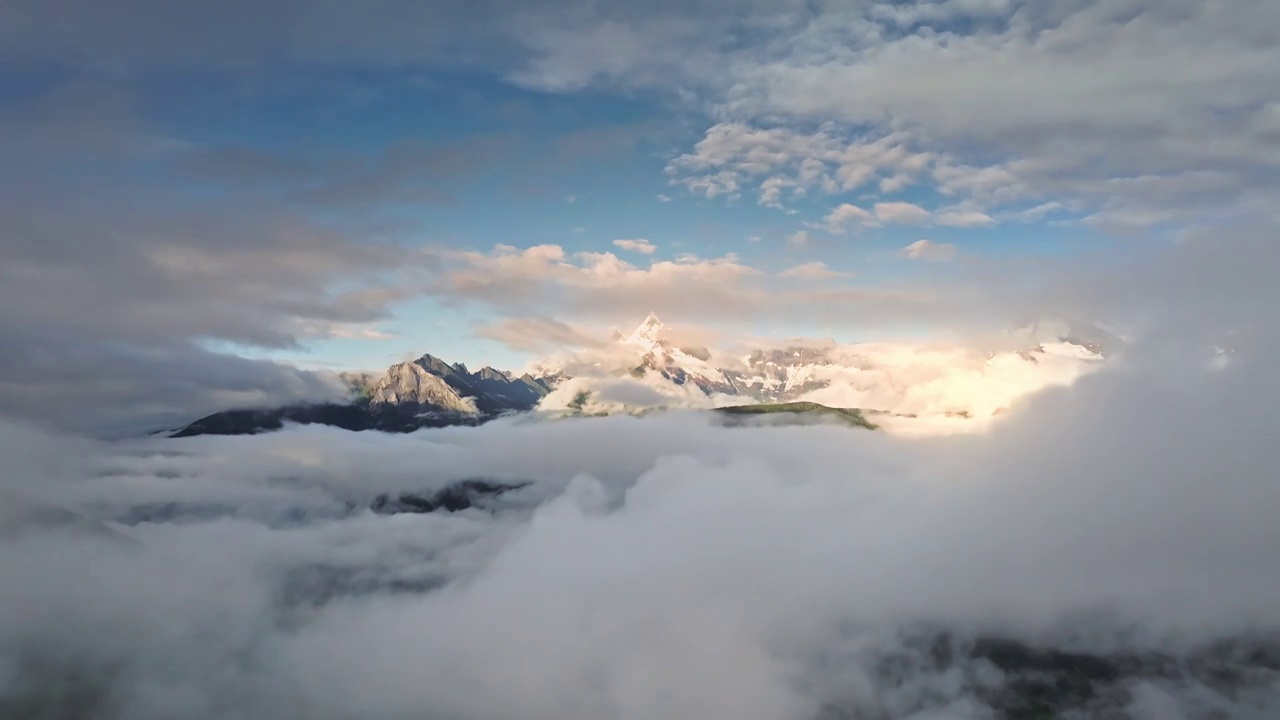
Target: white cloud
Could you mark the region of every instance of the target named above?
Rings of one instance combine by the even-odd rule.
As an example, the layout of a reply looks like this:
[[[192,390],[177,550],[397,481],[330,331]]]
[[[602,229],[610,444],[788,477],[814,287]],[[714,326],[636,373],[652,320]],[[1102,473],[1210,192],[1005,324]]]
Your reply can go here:
[[[985,435],[949,441],[912,441],[831,425],[725,428],[695,413],[536,422],[512,420],[398,436],[305,427],[257,436],[91,443],[0,425],[0,456],[22,460],[0,477],[0,630],[5,700],[37,716],[53,713],[62,697],[105,698],[128,717],[410,717],[428,707],[454,718],[810,718],[834,710],[853,716],[997,716],[1019,700],[1027,684],[1093,678],[1087,692],[1053,697],[1082,714],[1131,715],[1132,685],[1173,664],[1182,671],[1140,691],[1157,694],[1166,715],[1196,716],[1207,704],[1227,717],[1269,716],[1280,700],[1265,659],[1274,654],[1280,580],[1272,570],[1280,536],[1273,399],[1274,343],[1215,372],[1201,366],[1177,334],[1071,385],[1028,398]],[[499,497],[491,510],[381,516],[368,509],[378,495],[430,494],[463,478],[530,485]],[[1021,646],[1075,655],[1060,674],[1049,662],[1009,660]],[[653,402],[652,394],[624,381],[607,390],[606,401]],[[983,655],[978,640],[1001,640],[1007,644]]]
[[[590,347],[601,344],[599,340],[590,334],[555,319],[537,316],[506,318],[482,327],[476,331],[476,336],[497,341],[516,351],[528,351],[543,352],[564,347]]]
[[[978,227],[995,225],[997,220],[982,212],[974,210],[952,209],[945,209],[937,212],[933,217],[933,221],[938,225],[954,227]]]
[[[815,261],[801,264],[791,267],[779,273],[781,277],[787,278],[809,280],[831,280],[852,277],[851,273],[835,271],[822,262]]]
[[[765,319],[790,322],[836,321],[854,328],[869,323],[920,322],[973,317],[1008,305],[988,278],[979,289],[959,279],[944,285],[933,279],[928,286],[905,283],[882,283],[872,286],[808,286],[776,282],[776,272],[767,273],[731,254],[709,259],[686,253],[672,260],[648,261],[646,266],[636,266],[610,253],[566,253],[561,246],[542,245],[522,249],[498,245],[492,252],[444,251],[435,255],[443,270],[426,290],[455,302],[475,302],[502,316],[546,315],[574,322],[633,322],[651,311],[677,323],[719,323],[728,328]],[[810,241],[808,231],[801,230],[786,238],[794,247],[802,247]]]
[[[936,243],[927,239],[921,239],[910,244],[901,249],[900,254],[904,257],[915,260],[936,261],[946,261],[953,260],[957,253],[954,245],[943,243]]]
[[[848,203],[841,204],[832,210],[824,219],[825,228],[830,232],[838,234],[844,232],[851,222],[864,227],[876,227],[887,224],[928,224],[933,217],[929,210],[914,204],[905,202],[876,202],[870,211]]]
[[[1063,212],[1069,210],[1063,203],[1056,201],[1050,201],[1020,210],[1005,213],[1002,217],[1019,222],[1037,222],[1049,215]]]
[[[785,200],[799,197],[816,190],[828,195],[854,191],[879,177],[882,188],[902,189],[927,170],[936,159],[934,153],[911,151],[909,135],[895,133],[847,139],[839,128],[831,125],[811,134],[781,127],[763,129],[740,123],[720,123],[707,130],[704,139],[697,143],[692,152],[677,157],[667,166],[667,173],[692,191],[710,198],[737,190],[748,182],[755,183],[759,205],[783,208]]]
[[[613,245],[625,250],[642,254],[653,254],[657,249],[655,245],[644,239],[619,239],[613,241]]]
[[[928,222],[931,216],[929,211],[917,205],[906,202],[878,202],[872,207],[876,219],[883,223],[890,224],[922,224]]]
[[[1184,189],[1169,208],[1175,222],[1195,222],[1212,209],[1234,212],[1239,197],[1275,194],[1280,153],[1274,130],[1280,81],[1268,69],[1280,63],[1280,6],[1266,0],[1237,0],[1228,13],[1196,0],[1117,0],[1049,5],[1021,0],[950,0],[940,3],[741,7],[731,22],[715,4],[693,3],[684,14],[664,22],[646,22],[621,9],[568,20],[544,15],[545,24],[560,27],[555,44],[538,44],[536,53],[564,68],[570,57],[594,69],[582,71],[603,85],[685,89],[686,98],[712,106],[717,122],[693,149],[670,164],[675,179],[698,193],[727,181],[752,189],[768,204],[789,202],[789,192],[844,193],[870,182],[891,193],[918,181],[982,204],[974,210],[996,217],[1028,204],[1077,203],[1083,215],[1112,202],[1111,211],[1137,221],[1152,214],[1147,207],[1129,211],[1120,206],[1144,200],[1111,195],[1106,183],[1120,178],[1174,177],[1187,172],[1226,172],[1232,191],[1206,195]],[[609,42],[620,42],[618,27],[627,27],[625,53],[603,53]],[[974,178],[969,192],[957,177],[943,180],[949,168]],[[787,178],[795,188],[759,186],[774,176]],[[591,60],[590,47],[608,56],[607,62]],[[855,150],[847,161],[836,156],[849,147]]]
[[[667,195],[659,193],[655,197],[659,203],[667,203],[672,201],[671,197]]]
[[[862,208],[845,202],[832,210],[824,219],[827,230],[833,233],[841,233],[845,231],[847,223],[854,222],[864,226],[875,225],[877,221],[872,213]]]
[[[576,203],[577,199],[578,199],[576,195],[567,195],[565,199],[567,203],[572,204]]]

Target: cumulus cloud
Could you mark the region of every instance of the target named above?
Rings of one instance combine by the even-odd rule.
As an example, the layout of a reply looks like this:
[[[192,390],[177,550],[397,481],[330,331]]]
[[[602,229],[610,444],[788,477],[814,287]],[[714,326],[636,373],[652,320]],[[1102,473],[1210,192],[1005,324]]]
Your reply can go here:
[[[1016,403],[982,435],[919,440],[831,425],[729,428],[698,412],[558,420],[518,419],[397,436],[308,427],[259,436],[87,441],[0,424],[0,455],[16,460],[0,478],[0,707],[20,713],[117,717],[397,717],[431,707],[458,718],[712,717],[809,718],[825,714],[982,716],[1026,710],[1027,694],[1089,714],[1153,712],[1267,717],[1280,706],[1268,657],[1280,632],[1280,581],[1271,570],[1278,542],[1275,425],[1277,334],[1267,312],[1275,302],[1273,235],[1192,235],[1168,252],[1106,277],[1077,276],[1084,298],[1146,312],[1130,347],[1098,371]],[[378,497],[425,496],[475,477],[519,487],[461,512],[381,514]],[[541,272],[582,272],[603,257],[571,263],[561,248],[485,253],[485,268],[501,274],[530,263]],[[592,401],[650,406],[664,401],[658,388],[620,377]],[[978,362],[974,380],[1000,374]]]
[[[954,259],[957,252],[954,245],[943,243],[936,243],[927,239],[920,239],[902,248],[899,253],[904,257],[915,260],[938,261],[946,261]]]
[[[0,425],[0,451],[23,462],[3,475],[4,491],[24,498],[0,516],[0,700],[7,708],[113,717],[398,717],[430,707],[458,718],[815,717],[828,713],[980,717],[1027,707],[1024,692],[1057,666],[1034,653],[1063,652],[1074,682],[1040,697],[1092,715],[1162,707],[1184,714],[1267,715],[1278,707],[1274,670],[1249,659],[1252,647],[1272,648],[1280,620],[1280,582],[1271,570],[1277,545],[1274,422],[1274,336],[1217,371],[1200,361],[1194,323],[1094,374],[1020,404],[985,436],[919,441],[834,426],[725,428],[696,413],[489,424],[395,436],[306,427],[255,437],[89,443]],[[429,494],[464,478],[527,484],[493,499],[486,509],[388,516],[370,511],[378,495]],[[652,401],[624,383],[608,401]],[[1001,655],[996,640],[1019,644]]]
[[[813,191],[829,194],[852,192],[877,179],[885,192],[902,189],[934,163],[935,154],[913,150],[909,136],[895,133],[849,139],[835,126],[825,127],[813,133],[782,127],[761,128],[742,123],[730,122],[713,125],[690,152],[673,159],[667,166],[667,173],[690,190],[710,198],[732,191],[749,182],[757,183],[758,204],[782,208],[785,200],[795,199]]]
[[[709,0],[682,7],[667,23],[633,23],[628,45],[652,50],[611,56],[607,71],[592,69],[590,84],[609,87],[697,88],[703,101],[716,106],[716,123],[693,149],[672,163],[671,172],[694,192],[752,183],[764,204],[780,203],[799,191],[844,192],[872,179],[886,193],[918,181],[984,204],[980,212],[1024,210],[1054,200],[1130,209],[1125,222],[1140,227],[1170,220],[1139,211],[1154,204],[1142,188],[1118,196],[1108,188],[1112,181],[1147,177],[1166,183],[1180,198],[1168,211],[1175,222],[1194,222],[1205,213],[1254,202],[1274,188],[1280,149],[1272,132],[1277,79],[1265,69],[1277,61],[1277,8],[1264,0],[1241,0],[1226,14],[1194,1],[1140,2],[1109,0],[1068,7],[1017,0],[1006,2],[866,3],[844,6],[751,6],[727,17],[719,3]],[[572,18],[542,16],[543,27],[573,27],[553,44],[539,44],[536,66],[577,53],[580,60],[604,49],[612,27],[635,19],[627,9]],[[846,178],[836,175],[838,148],[864,146],[892,136],[903,156],[886,160],[881,152],[847,164]],[[1222,173],[1228,191],[1206,194],[1178,188],[1178,178],[1188,172]],[[1176,84],[1166,81],[1170,68],[1180,68]],[[751,42],[742,41],[741,27],[752,27]],[[964,175],[968,191],[950,181]],[[901,166],[910,157],[918,167]]]
[[[915,204],[904,202],[883,202],[874,204],[873,210],[877,220],[884,223],[919,224],[930,220],[930,212]]]
[[[432,250],[441,269],[424,290],[454,303],[474,303],[502,316],[525,317],[533,307],[541,314],[587,325],[634,323],[652,310],[675,325],[716,323],[730,333],[766,319],[775,322],[838,322],[844,327],[885,327],[902,322],[944,322],[959,326],[1005,327],[1029,311],[1020,291],[1000,277],[933,279],[928,283],[874,281],[801,285],[754,266],[731,254],[710,258],[687,254],[637,265],[609,253],[568,253],[559,245],[542,245],[525,248],[501,245],[488,252]],[[799,248],[810,241],[809,232],[802,230],[788,237],[788,244]]]
[[[656,251],[657,247],[647,240],[641,239],[619,239],[613,241],[613,245],[627,251],[634,252],[647,255],[652,254]]]
[[[843,203],[831,211],[825,218],[826,228],[833,233],[841,233],[845,231],[847,223],[855,222],[861,225],[873,225],[877,222],[874,214],[860,207],[847,203]]]
[[[895,201],[875,203],[870,211],[848,203],[843,203],[832,210],[824,219],[824,226],[827,231],[837,234],[844,233],[849,225],[854,223],[862,227],[878,227],[891,224],[923,225],[928,224],[957,227],[974,227],[996,224],[995,220],[982,212],[956,207],[941,208],[936,211],[931,211],[912,203]]]
[[[387,0],[376,17],[338,6],[298,17],[284,0],[261,4],[231,3],[225,12],[235,26],[180,47],[138,30],[147,24],[179,29],[204,26],[204,16],[130,2],[70,26],[40,2],[10,3],[0,25],[13,30],[0,39],[5,55],[26,62],[88,67],[260,68],[275,57],[300,66],[350,59],[376,67],[449,61],[493,70],[522,85],[557,92],[594,88],[658,91],[711,109],[714,123],[702,141],[672,162],[673,179],[696,193],[730,197],[747,190],[779,204],[804,192],[847,192],[867,182],[889,193],[915,183],[934,183],[942,191],[957,190],[943,175],[956,173],[1004,179],[971,187],[988,216],[1070,197],[1086,206],[1150,204],[1146,195],[1118,196],[1107,188],[1111,180],[1147,177],[1171,181],[1188,172],[1221,173],[1226,187],[1210,196],[1183,189],[1175,215],[1183,221],[1249,196],[1252,203],[1274,188],[1276,79],[1264,69],[1275,65],[1277,9],[1267,0],[1238,0],[1226,14],[1193,0],[1150,2],[1107,0],[1069,7],[1017,0],[995,2],[863,3],[845,6],[707,0],[663,4],[660,12],[624,4],[567,10],[559,1],[526,2],[517,13],[488,3],[441,2],[426,10]],[[295,38],[286,50],[271,44],[278,37]],[[1175,84],[1167,81],[1170,68],[1182,69]]]

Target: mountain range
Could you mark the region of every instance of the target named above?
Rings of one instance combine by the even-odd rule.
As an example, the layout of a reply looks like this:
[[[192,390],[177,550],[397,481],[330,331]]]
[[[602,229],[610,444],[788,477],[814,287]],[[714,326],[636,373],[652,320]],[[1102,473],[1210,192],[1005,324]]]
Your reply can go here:
[[[389,432],[409,432],[420,428],[456,425],[474,425],[504,414],[532,410],[553,387],[548,381],[525,374],[518,377],[486,366],[473,373],[462,363],[451,364],[431,354],[426,354],[416,360],[392,365],[381,375],[366,373],[344,373],[340,376],[349,388],[352,398],[349,402],[301,405],[276,408],[227,410],[199,419],[173,433],[170,437],[184,437],[206,434],[236,435],[279,429],[287,422],[330,425],[350,430],[377,430]]]
[[[901,417],[935,416],[954,418],[986,417],[1001,413],[1019,395],[1045,385],[1069,382],[1099,363],[1121,340],[1094,327],[1085,335],[1063,324],[1031,324],[1016,331],[1012,350],[982,354],[969,349],[882,343],[843,345],[828,341],[798,341],[727,354],[671,341],[661,320],[652,312],[630,334],[615,333],[610,343],[544,360],[519,374],[486,366],[474,372],[461,363],[450,363],[431,354],[389,366],[384,373],[344,373],[339,376],[351,391],[349,402],[221,411],[199,419],[171,434],[172,438],[209,434],[247,434],[281,428],[286,422],[330,425],[351,430],[407,432],[426,427],[479,424],[500,416],[537,410],[557,414],[606,414],[672,407],[710,408],[755,403],[819,403],[834,407],[864,408]]]

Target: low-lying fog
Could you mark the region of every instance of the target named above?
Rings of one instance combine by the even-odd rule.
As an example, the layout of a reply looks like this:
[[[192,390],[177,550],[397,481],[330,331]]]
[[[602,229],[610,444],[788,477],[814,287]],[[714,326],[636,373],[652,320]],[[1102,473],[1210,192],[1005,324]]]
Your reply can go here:
[[[0,433],[6,463],[0,547],[0,715],[16,718],[348,718],[533,719],[1025,717],[1275,717],[1280,714],[1280,536],[1274,375],[1259,344],[1223,363],[1202,346],[1136,349],[1074,385],[1036,394],[981,435],[916,440],[840,426],[722,427],[698,413],[491,424],[398,436],[303,427],[247,438],[153,439],[102,444],[5,425]]]

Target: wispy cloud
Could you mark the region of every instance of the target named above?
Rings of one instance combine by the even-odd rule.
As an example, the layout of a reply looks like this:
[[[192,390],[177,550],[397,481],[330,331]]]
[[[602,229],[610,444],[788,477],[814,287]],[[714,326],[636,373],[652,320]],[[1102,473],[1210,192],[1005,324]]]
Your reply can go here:
[[[824,262],[816,261],[793,266],[779,273],[780,277],[807,280],[831,280],[852,277],[852,273],[843,272],[832,270]]]
[[[795,246],[804,246],[808,244],[810,240],[810,236],[808,232],[804,230],[799,230],[788,235],[786,239],[788,244]]]
[[[946,261],[953,260],[958,253],[954,245],[943,243],[936,243],[927,239],[920,239],[902,248],[899,253],[904,257],[913,260],[936,261]]]
[[[876,227],[893,224],[916,225],[936,225],[956,227],[977,227],[995,224],[996,220],[982,212],[957,206],[950,206],[931,211],[913,203],[895,201],[875,203],[870,211],[849,203],[838,205],[824,219],[824,227],[829,232],[837,234],[846,232],[849,226]]]

